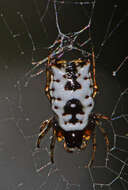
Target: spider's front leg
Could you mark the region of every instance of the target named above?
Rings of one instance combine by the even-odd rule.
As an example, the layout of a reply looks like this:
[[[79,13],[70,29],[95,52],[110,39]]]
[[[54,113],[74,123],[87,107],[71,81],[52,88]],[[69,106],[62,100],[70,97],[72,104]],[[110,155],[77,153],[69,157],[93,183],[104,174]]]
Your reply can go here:
[[[52,75],[50,69],[49,70],[50,66],[50,56],[48,56],[48,61],[46,69],[46,83],[45,92],[49,100],[50,101],[51,101],[50,88],[51,79]]]
[[[95,65],[96,67],[95,58],[94,51],[92,48],[92,59],[93,73],[93,99],[96,95],[98,90],[98,87],[96,81],[96,72]]]
[[[51,75],[51,74],[48,68],[46,70],[46,83],[45,92],[49,100],[51,100],[50,92],[49,88],[50,89]]]

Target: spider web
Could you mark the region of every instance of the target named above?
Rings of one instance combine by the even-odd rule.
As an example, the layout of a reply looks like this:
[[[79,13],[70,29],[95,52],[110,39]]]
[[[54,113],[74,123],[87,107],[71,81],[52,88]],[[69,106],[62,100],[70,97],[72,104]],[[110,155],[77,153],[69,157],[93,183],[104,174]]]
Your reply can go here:
[[[115,2],[91,1],[49,1],[34,1],[17,1],[12,5],[8,2],[1,3],[1,13],[0,24],[1,28],[0,35],[1,46],[0,63],[1,88],[0,97],[0,127],[1,131],[0,136],[0,165],[1,169],[0,178],[2,179],[0,183],[0,189],[39,190],[51,189],[74,190],[82,189],[93,190],[127,190],[128,188],[128,99],[127,76],[127,42],[126,44],[127,36],[127,8],[125,2],[118,2],[118,7]],[[91,157],[92,145],[90,140],[88,147],[83,151],[70,154],[63,149],[63,143],[56,143],[55,154],[55,164],[51,164],[50,159],[49,146],[52,133],[50,132],[46,135],[42,141],[40,150],[36,148],[36,143],[38,136],[40,123],[52,115],[51,109],[48,101],[44,94],[45,78],[41,73],[44,72],[48,54],[52,50],[53,55],[58,53],[57,44],[58,39],[62,42],[58,45],[64,47],[68,41],[67,36],[71,39],[71,35],[74,34],[79,37],[73,47],[79,48],[76,44],[81,44],[80,51],[85,55],[91,52],[91,46],[89,32],[90,27],[97,60],[96,71],[96,76],[99,89],[96,99],[94,112],[109,115],[112,119],[110,122],[102,121],[102,126],[107,133],[110,143],[110,152],[107,154],[104,138],[97,128],[96,130],[97,140],[97,149],[94,163],[90,169],[86,167]],[[43,60],[44,66],[38,61]],[[89,26],[86,30],[85,31],[85,26]]]

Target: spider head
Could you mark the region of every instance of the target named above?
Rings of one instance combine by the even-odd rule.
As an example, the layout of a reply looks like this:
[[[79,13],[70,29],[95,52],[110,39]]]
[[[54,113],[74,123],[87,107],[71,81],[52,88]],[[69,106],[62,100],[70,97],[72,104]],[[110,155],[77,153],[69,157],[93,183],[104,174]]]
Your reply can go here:
[[[65,138],[64,147],[66,151],[71,152],[75,151],[76,148],[81,149],[82,142],[83,138],[83,132],[81,131],[68,131],[70,132],[66,132],[64,136]]]

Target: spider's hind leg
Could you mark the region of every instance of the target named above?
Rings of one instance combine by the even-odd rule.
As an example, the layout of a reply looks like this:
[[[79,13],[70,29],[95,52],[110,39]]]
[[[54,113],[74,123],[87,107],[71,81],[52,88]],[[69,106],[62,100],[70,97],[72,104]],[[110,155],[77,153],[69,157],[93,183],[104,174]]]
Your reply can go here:
[[[92,155],[91,159],[88,164],[88,167],[91,167],[95,158],[96,148],[96,134],[94,133],[92,137],[93,149]]]
[[[40,133],[38,137],[37,144],[38,149],[40,146],[41,139],[47,134],[51,127],[53,127],[53,117],[52,119],[46,120],[42,123],[40,129]],[[50,149],[51,155],[50,153],[51,161],[53,164],[54,162],[54,151],[56,139],[57,138],[56,134],[56,130],[54,128],[53,131],[53,135],[51,140]]]
[[[95,158],[96,148],[96,136],[95,131],[92,135],[92,141],[93,149],[92,156],[88,164],[84,166],[86,167],[84,168],[90,168],[92,165]]]
[[[53,135],[51,140],[50,149],[50,154],[51,152],[50,156],[51,158],[51,162],[54,163],[54,152],[55,144],[57,136],[56,137],[56,132],[57,131],[53,130]]]
[[[109,140],[107,134],[104,129],[104,127],[103,129],[99,121],[97,121],[97,124],[100,130],[104,137],[107,149],[107,152],[109,152],[110,148],[109,147],[109,143],[110,145]],[[110,121],[111,119],[107,116],[100,114],[96,114],[97,119],[101,119]]]
[[[110,144],[109,141],[107,134],[104,129],[104,127],[103,129],[99,122],[97,124],[100,130],[104,137],[106,145],[107,151],[108,153],[110,151],[109,144]]]
[[[38,137],[37,144],[38,149],[40,146],[41,139],[47,134],[52,125],[51,122],[52,119],[48,119],[50,120],[45,120],[41,125],[40,129],[40,133]]]

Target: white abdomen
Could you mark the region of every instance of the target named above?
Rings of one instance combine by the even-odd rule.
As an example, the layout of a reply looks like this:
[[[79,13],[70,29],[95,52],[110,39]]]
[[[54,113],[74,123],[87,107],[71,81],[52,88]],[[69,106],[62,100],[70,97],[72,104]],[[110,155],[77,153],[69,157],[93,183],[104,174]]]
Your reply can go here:
[[[90,63],[87,64],[87,65],[76,67],[77,71],[73,77],[69,76],[67,72],[65,67],[58,68],[58,67],[53,66],[51,67],[53,75],[52,78],[50,85],[50,95],[52,99],[52,109],[57,116],[60,127],[66,131],[81,130],[83,130],[86,126],[88,122],[88,118],[94,106],[94,102],[92,97],[93,91],[93,86],[91,76],[90,72],[89,74]]]

